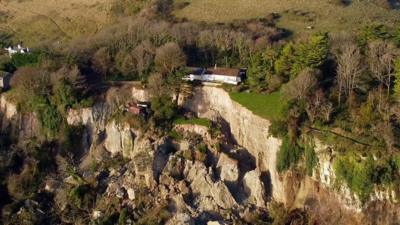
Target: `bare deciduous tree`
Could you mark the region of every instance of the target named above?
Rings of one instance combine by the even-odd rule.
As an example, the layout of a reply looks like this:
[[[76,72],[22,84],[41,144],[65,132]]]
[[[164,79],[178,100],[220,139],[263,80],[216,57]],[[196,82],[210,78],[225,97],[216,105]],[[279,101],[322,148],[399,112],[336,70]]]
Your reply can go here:
[[[390,93],[390,89],[392,80],[393,71],[394,67],[394,63],[397,53],[395,46],[391,43],[386,41],[379,40],[372,42],[368,45],[368,63],[372,76],[380,82],[381,86],[379,89],[380,90],[379,101],[379,108],[382,101],[382,95],[381,91],[385,86],[387,93],[386,97],[389,97]]]
[[[155,63],[159,71],[163,74],[171,73],[171,72],[180,67],[185,65],[186,63],[186,57],[185,55],[180,48],[177,43],[170,42],[158,48],[156,51]]]
[[[93,55],[92,62],[93,66],[95,71],[104,77],[107,75],[108,71],[111,66],[112,62],[111,56],[109,55],[108,50],[104,47],[102,48],[101,48]]]
[[[146,40],[147,41],[144,41],[134,49],[131,53],[136,63],[136,68],[140,78],[141,77],[142,77],[146,71],[149,71],[154,59],[155,49],[155,48],[150,41]]]
[[[286,98],[291,99],[304,99],[311,89],[316,85],[318,81],[317,77],[320,72],[320,71],[313,69],[307,68],[300,72],[298,76],[294,79],[290,81],[286,86],[285,84],[283,91]]]
[[[359,82],[359,79],[365,68],[363,64],[363,58],[357,45],[353,43],[348,42],[341,47],[340,51],[337,55],[337,80],[339,88],[338,102],[341,103],[342,94],[349,96],[357,86]]]

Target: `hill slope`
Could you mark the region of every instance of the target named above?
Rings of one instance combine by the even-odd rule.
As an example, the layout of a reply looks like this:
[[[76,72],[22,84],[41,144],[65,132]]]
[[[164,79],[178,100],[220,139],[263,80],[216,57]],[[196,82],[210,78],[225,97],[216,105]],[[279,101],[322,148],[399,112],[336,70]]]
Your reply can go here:
[[[217,0],[178,0],[174,3],[181,5],[180,9],[175,10],[175,15],[178,17],[196,21],[213,22],[228,22],[240,19],[261,18],[273,13],[279,13],[281,17],[278,24],[281,27],[289,29],[295,33],[299,33],[321,31],[332,31],[353,30],[367,24],[376,23],[380,23],[392,26],[400,21],[400,11],[393,9],[388,9],[384,3],[380,5],[369,1],[358,1],[346,6],[337,1],[327,0],[283,0]],[[310,26],[315,28],[312,30],[306,30]]]
[[[19,1],[10,0],[6,1],[0,1],[0,31],[12,33],[16,40],[23,41],[26,45],[31,46],[47,40],[59,40],[73,38],[86,34],[90,34],[94,33],[109,22],[109,9],[111,4],[111,0],[43,0]]]

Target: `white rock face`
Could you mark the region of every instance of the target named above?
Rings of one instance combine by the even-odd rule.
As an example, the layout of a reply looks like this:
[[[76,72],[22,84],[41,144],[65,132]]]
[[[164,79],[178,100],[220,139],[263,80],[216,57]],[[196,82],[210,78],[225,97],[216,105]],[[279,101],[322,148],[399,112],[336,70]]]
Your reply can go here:
[[[206,225],[222,225],[224,224],[218,221],[210,221],[206,223],[208,224]]]
[[[230,158],[230,157],[223,153],[221,153],[220,157],[217,164],[217,169],[220,170],[220,178],[222,181],[226,181],[235,183],[238,181],[239,175],[239,171],[238,164],[237,160]]]
[[[261,176],[260,172],[256,169],[257,170],[250,171],[246,173],[243,179],[243,182],[246,194],[249,196],[247,201],[250,203],[255,205],[259,207],[265,207],[265,198],[264,200],[265,192],[264,185],[261,181],[260,176]]]
[[[106,129],[106,138],[104,144],[106,150],[110,152],[113,156],[119,153],[123,153],[122,154],[125,158],[129,157],[131,151],[133,151],[134,143],[135,136],[133,130],[131,130],[128,124],[117,124],[114,120],[107,124]]]
[[[11,119],[16,116],[17,116],[17,110],[16,105],[8,101],[4,95],[2,93],[0,100],[0,111],[4,114],[5,118],[10,120]]]
[[[148,91],[142,88],[137,87],[133,86],[132,89],[131,94],[132,92],[132,98],[133,98],[138,101],[146,102],[150,100],[150,97]]]
[[[269,128],[271,124],[268,120],[261,118],[231,99],[228,93],[221,88],[204,86],[204,87],[196,89],[192,99],[185,105],[186,108],[196,113],[200,117],[205,117],[211,119],[215,119],[219,116],[223,117],[230,125],[231,132],[238,144],[244,147],[253,155],[256,160],[256,164],[261,171],[269,171],[273,188],[272,197],[279,202],[286,202],[284,185],[283,184],[276,169],[276,157],[281,145],[281,140],[270,136],[269,133]]]
[[[131,200],[135,200],[136,198],[136,193],[134,189],[130,188],[127,189],[128,198]]]
[[[193,192],[200,195],[199,199],[199,203],[200,207],[204,210],[212,210],[215,204],[224,209],[229,209],[238,205],[228,189],[223,182],[219,181],[215,182],[212,180],[210,175],[203,163],[197,162],[192,163],[187,161],[184,173],[186,178],[191,182],[190,186],[191,186]]]
[[[95,220],[96,220],[102,217],[102,215],[103,215],[101,211],[95,210],[94,210],[92,214],[92,218]]]
[[[192,218],[188,214],[184,213],[177,213],[165,224],[168,225],[193,225],[195,224]]]

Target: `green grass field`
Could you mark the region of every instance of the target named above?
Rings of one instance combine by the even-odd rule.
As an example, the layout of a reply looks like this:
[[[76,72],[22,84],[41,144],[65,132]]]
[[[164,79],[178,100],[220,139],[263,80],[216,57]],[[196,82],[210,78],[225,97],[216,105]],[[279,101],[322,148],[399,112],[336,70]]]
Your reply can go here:
[[[243,93],[230,93],[231,100],[232,99],[248,109],[257,115],[267,119],[279,119],[282,115],[283,106],[280,92],[276,92],[269,94],[247,93],[241,92]]]
[[[174,121],[174,124],[180,125],[185,124],[197,125],[204,126],[210,128],[211,126],[211,121],[207,119],[203,118],[195,118],[187,119],[180,117]]]
[[[18,1],[11,0],[3,1],[0,0],[0,32],[5,32],[13,35],[14,42],[18,42],[22,41],[27,47],[33,47],[49,41],[59,41],[63,43],[68,40],[94,34],[99,30],[110,23],[109,10],[112,0],[40,0]]]
[[[380,23],[392,26],[396,26],[400,20],[400,10],[390,10],[367,1],[353,1],[352,5],[346,6],[336,4],[331,0],[233,0],[176,0],[176,3],[181,2],[185,2],[190,3],[185,7],[174,11],[175,16],[195,21],[213,22],[230,22],[236,20],[256,18],[262,18],[273,12],[282,15],[277,26],[293,31],[295,35],[311,33],[317,31],[341,32],[346,31],[353,31],[357,30],[361,27],[373,23]],[[314,29],[305,29],[311,25]]]

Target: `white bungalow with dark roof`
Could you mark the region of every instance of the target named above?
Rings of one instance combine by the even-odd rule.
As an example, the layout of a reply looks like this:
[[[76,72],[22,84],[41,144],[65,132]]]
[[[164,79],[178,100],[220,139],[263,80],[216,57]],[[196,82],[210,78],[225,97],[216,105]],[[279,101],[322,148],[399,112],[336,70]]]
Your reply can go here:
[[[186,80],[193,81],[197,80],[205,82],[211,82],[224,83],[236,85],[242,82],[242,78],[245,74],[245,70],[241,69],[225,68],[221,68],[216,67],[207,69],[199,68],[187,68],[191,71],[189,75],[186,76],[182,79]]]

